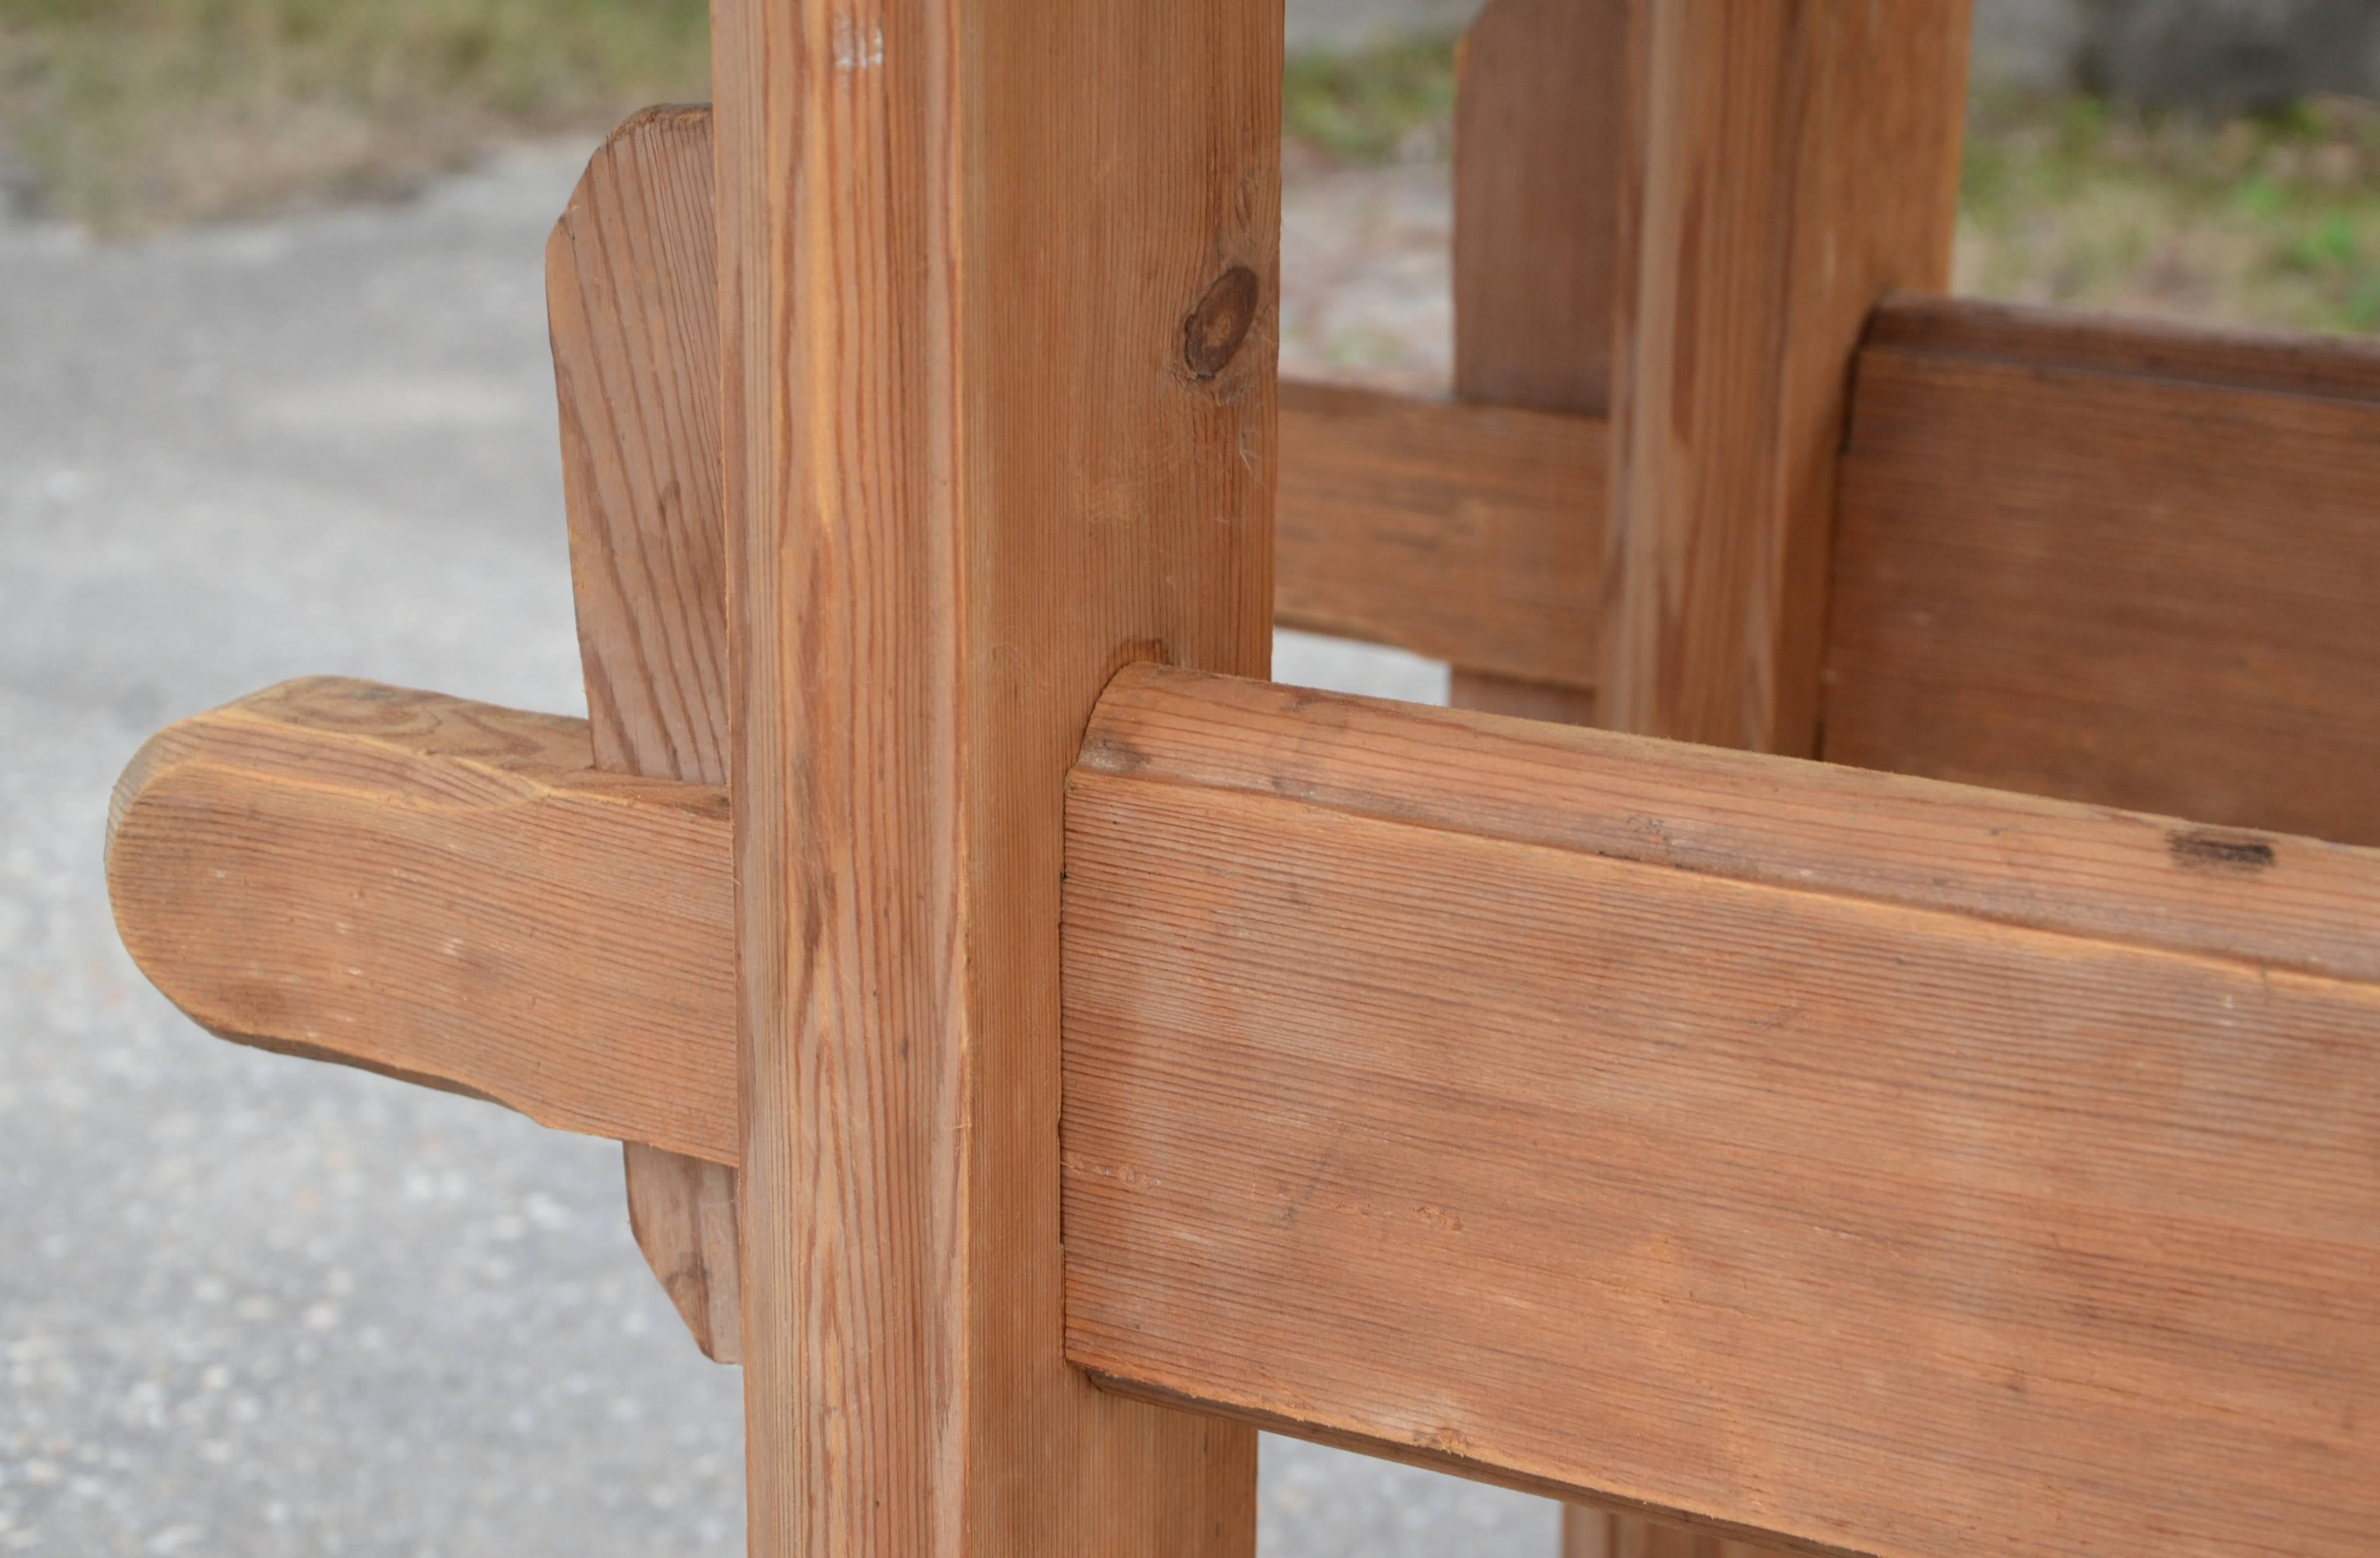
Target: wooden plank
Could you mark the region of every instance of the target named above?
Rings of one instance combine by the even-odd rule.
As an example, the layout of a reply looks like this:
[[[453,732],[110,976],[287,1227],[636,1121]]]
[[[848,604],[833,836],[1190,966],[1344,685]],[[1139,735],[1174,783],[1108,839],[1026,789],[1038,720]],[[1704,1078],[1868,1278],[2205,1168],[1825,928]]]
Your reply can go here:
[[[723,1],[714,7],[743,1094],[742,1223],[750,1546],[753,1553],[1247,1555],[1254,1542],[1254,1434],[1100,1393],[1064,1361],[1058,1183],[1049,1162],[1059,1117],[1059,914],[1064,778],[1097,696],[1116,666],[1147,657],[1261,675],[1271,638],[1281,36],[1279,9],[1252,0]]]
[[[2380,1509],[2380,1429],[2363,1408],[2380,1375],[2380,854],[2278,836],[2213,842],[2188,825],[1889,776],[1135,668],[1102,703],[1070,790],[1067,851],[1064,1163],[1069,1355],[1115,1385],[1469,1474],[1688,1517],[1713,1530],[1885,1555],[2134,1553],[2147,1530],[2168,1552],[2362,1552]]]
[[[724,1164],[736,1158],[730,837],[722,791],[589,771],[585,724],[336,678],[287,683],[161,731],[125,771],[111,808],[106,876],[120,933],[137,963],[176,1005],[219,1035],[261,1047],[350,1064],[505,1104],[549,1126],[642,1142]]]
[[[558,398],[575,602],[599,766],[713,785],[726,784],[727,674],[723,524],[720,503],[716,274],[710,112],[700,107],[651,109],[626,121],[593,156],[546,248],[547,299]]]
[[[623,1147],[631,1229],[641,1251],[702,1352],[717,1363],[737,1363],[741,1355],[739,1260],[737,1247],[737,1176],[735,1168],[629,1141]]]
[[[1625,71],[1633,0],[1492,0],[1468,29],[1461,53],[1454,133],[1452,274],[1456,393],[1459,399],[1601,418],[1609,410],[1619,244]],[[1602,598],[1603,510],[1608,501],[1609,469],[1574,473],[1539,522],[1566,556],[1578,548],[1593,558],[1581,565],[1498,580],[1499,591],[1465,613],[1526,637],[1535,653],[1482,658],[1461,638],[1451,644],[1450,695],[1454,705],[1528,717],[1593,723]],[[1541,616],[1498,609],[1500,602],[1532,599],[1558,589],[1564,610]]]
[[[710,111],[697,107],[652,109],[631,117],[594,153],[547,246],[547,293],[562,438],[563,472],[582,662],[598,767],[723,787],[728,743],[723,517],[720,512],[715,211]],[[705,1355],[724,1363],[740,1358],[734,1170],[637,1142],[624,1144],[624,1173],[632,1228],[642,1251]]]
[[[127,945],[169,996],[219,1032],[495,1097],[550,1124],[650,1143],[689,1139],[706,1162],[735,1164],[726,796],[717,790],[589,770],[584,723],[344,679],[316,678],[278,687],[161,731],[125,771],[112,810],[108,873]],[[1779,766],[1713,749],[1662,747],[1309,693],[1199,692],[1227,717],[1194,743],[1133,711],[1152,695],[1127,678],[1108,696],[1089,765],[1117,765],[1116,735],[1200,785],[1252,791],[1280,778],[1314,804],[1363,812],[1378,793],[1420,790],[1497,838],[1969,915],[1990,921],[2360,982],[2380,982],[2379,910],[2364,851],[2087,809],[2059,802],[1826,766]],[[1265,724],[1275,700],[1312,708],[1369,757],[1342,770],[1339,746],[1284,770]],[[1904,819],[1943,817],[1911,840],[1874,825],[1880,796]],[[592,986],[580,982],[639,937],[655,944]],[[379,972],[353,963],[358,949],[381,948]],[[480,869],[484,840],[514,839]],[[465,974],[423,975],[441,961],[466,963]],[[666,967],[665,999],[644,973]],[[1581,754],[1628,756],[1588,767]]]
[[[2221,332],[1981,304],[1909,302],[1884,309],[1860,362],[1857,403],[1844,458],[1824,745],[1830,760],[2369,844],[2380,838],[2380,352],[2361,342]]]
[[[1600,595],[1601,517],[1608,481],[1603,422],[1497,405],[1458,405],[1370,391],[1286,382],[1281,386],[1281,487],[1277,523],[1276,620],[1283,626],[1382,643],[1509,678],[1582,689],[1592,685]]]
[[[1683,0],[1649,8],[1631,85],[1618,364],[1600,687],[1609,728],[1796,755],[1815,751],[1828,530],[1852,356],[1869,311],[1889,289],[1945,290],[1949,278],[1963,114],[1969,4],[1884,5],[1795,0],[1750,6],[1721,0]]]

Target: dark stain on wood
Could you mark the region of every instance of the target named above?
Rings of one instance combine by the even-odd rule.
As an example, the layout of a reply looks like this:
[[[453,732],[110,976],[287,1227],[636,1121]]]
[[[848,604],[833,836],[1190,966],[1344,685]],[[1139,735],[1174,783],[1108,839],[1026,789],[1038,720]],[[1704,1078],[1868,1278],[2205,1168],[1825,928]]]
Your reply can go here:
[[[2202,828],[2177,830],[2168,836],[2168,850],[2175,863],[2188,869],[2253,873],[2268,869],[2276,864],[2275,851],[2268,842],[2251,837]]]

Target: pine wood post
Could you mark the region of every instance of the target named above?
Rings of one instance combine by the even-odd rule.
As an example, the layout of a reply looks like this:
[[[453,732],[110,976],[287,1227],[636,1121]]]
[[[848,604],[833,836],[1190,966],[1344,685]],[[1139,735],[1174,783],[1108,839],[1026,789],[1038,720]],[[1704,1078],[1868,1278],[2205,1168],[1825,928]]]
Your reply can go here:
[[[1889,290],[1947,290],[1955,225],[1970,18],[1968,0],[1874,5],[1866,0],[1667,0],[1645,9],[1632,66],[1621,221],[1620,302],[1601,677],[1602,722],[1613,729],[1788,755],[1815,752],[1834,475],[1855,351],[1868,315]]]
[[[1595,692],[1454,670],[1451,700],[1463,707],[1774,751],[1813,750],[1833,460],[1859,329],[1885,290],[1947,285],[1963,106],[1968,5],[1873,6],[1818,0],[1745,6],[1723,0],[1493,0],[1466,38],[1457,109],[1454,256],[1457,395],[1614,418],[1612,495],[1605,533],[1604,624]],[[1685,1552],[1712,1540],[1637,1518],[1572,1508],[1564,1520],[1569,1558]]]
[[[1954,236],[1971,14],[1969,0],[1889,6],[1805,0],[1746,6],[1729,0],[1636,0],[1623,69],[1625,139],[1617,178],[1616,323],[1609,405],[1613,431],[1597,715],[1607,728],[1769,752],[1815,755],[1835,462],[1848,402],[1852,357],[1869,311],[1890,289],[1947,290]],[[1565,1511],[1564,1558],[1750,1558],[1760,1550],[1649,1521],[1572,1507]]]
[[[742,1081],[741,1200],[750,1546],[753,1554],[1247,1556],[1254,1542],[1255,1437],[1250,1429],[1103,1394],[1064,1360],[1059,1208],[1059,918],[1063,781],[1098,695],[1119,666],[1145,659],[1264,676],[1270,635],[1281,30],[1278,0],[721,0],[714,37]]]
[[[1807,0],[1748,6],[1719,0],[1671,0],[1638,9],[1629,48],[1620,194],[1610,507],[1608,512],[1599,719],[1609,728],[1772,752],[1815,755],[1834,468],[1860,332],[1873,305],[1892,288],[1947,289],[1953,242],[1971,9],[1968,0],[1888,6]],[[1756,1549],[1574,1507],[1565,1513],[1565,1558],[1737,1558]]]

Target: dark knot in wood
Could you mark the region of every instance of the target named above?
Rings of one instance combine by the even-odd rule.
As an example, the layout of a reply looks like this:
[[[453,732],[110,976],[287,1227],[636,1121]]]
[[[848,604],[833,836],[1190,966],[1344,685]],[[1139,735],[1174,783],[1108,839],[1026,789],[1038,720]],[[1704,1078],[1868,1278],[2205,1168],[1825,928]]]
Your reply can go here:
[[[1261,287],[1256,275],[1248,267],[1233,265],[1212,284],[1184,323],[1184,360],[1198,380],[1211,380],[1233,359],[1253,325]]]

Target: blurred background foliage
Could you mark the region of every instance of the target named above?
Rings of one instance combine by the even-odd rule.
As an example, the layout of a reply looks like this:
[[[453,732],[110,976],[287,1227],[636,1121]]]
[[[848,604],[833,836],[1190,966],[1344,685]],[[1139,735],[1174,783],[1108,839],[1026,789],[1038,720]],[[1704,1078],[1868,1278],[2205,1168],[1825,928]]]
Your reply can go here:
[[[305,201],[400,193],[503,138],[599,127],[643,103],[708,96],[708,4],[701,0],[0,0],[0,128],[18,199],[118,236],[181,222],[248,215]]]
[[[2272,113],[2224,118],[2121,107],[2091,97],[1985,93],[1972,110],[1962,189],[1958,284],[1961,291],[2034,301],[2133,308],[2257,325],[2365,332],[2380,329],[2380,106],[2358,98],[2310,98]]]
[[[505,138],[597,131],[642,103],[707,97],[707,3],[698,0],[0,0],[0,151],[17,200],[116,236],[327,200],[400,194]],[[2252,115],[2133,108],[2070,91],[1985,90],[1973,108],[1960,253],[1961,289],[2005,297],[2154,309],[2257,324],[2364,332],[2380,331],[2380,108],[2352,98],[2314,98]],[[1296,174],[1446,155],[1454,89],[1454,48],[1446,41],[1401,41],[1362,50],[1296,54],[1285,78],[1285,119]]]

